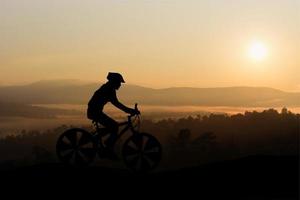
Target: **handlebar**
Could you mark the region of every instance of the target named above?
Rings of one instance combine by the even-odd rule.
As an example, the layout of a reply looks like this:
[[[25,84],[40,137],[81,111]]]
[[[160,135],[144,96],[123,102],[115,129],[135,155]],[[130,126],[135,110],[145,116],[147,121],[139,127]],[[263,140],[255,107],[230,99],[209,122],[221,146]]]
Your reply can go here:
[[[132,117],[134,116],[141,115],[139,114],[132,114],[128,115],[128,121],[131,120]],[[140,111],[138,109],[138,105],[136,102],[134,108],[136,111]]]
[[[134,109],[137,111],[139,111],[138,108],[138,104],[136,102],[135,105]],[[140,115],[140,113],[138,114],[132,114],[128,116],[130,117],[137,115]]]
[[[136,113],[138,114],[134,114],[128,115],[128,120],[125,122],[123,122],[119,123],[119,126],[125,125],[129,123],[132,127],[132,118],[136,116],[137,117],[133,120],[138,123],[136,124],[138,125],[134,125],[135,130],[136,129],[139,129],[140,123],[140,113],[138,112]],[[137,112],[138,111],[138,104],[136,103],[134,108]]]

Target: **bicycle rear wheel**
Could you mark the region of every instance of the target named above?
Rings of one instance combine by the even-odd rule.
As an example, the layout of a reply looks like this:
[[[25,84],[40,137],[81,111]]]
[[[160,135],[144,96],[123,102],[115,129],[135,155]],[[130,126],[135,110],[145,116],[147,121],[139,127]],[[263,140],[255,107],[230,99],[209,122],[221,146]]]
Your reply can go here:
[[[128,168],[136,172],[139,172],[144,173],[154,169],[159,163],[161,159],[162,155],[162,150],[161,145],[157,139],[153,136],[147,133],[138,133],[133,135],[126,140],[122,149],[122,156],[125,163]]]
[[[56,152],[59,159],[62,162],[69,165],[80,166],[85,166],[91,163],[94,159],[96,155],[97,150],[97,146],[94,141],[92,135],[88,132],[82,129],[77,128],[73,128],[66,131],[60,136],[57,142],[56,147]]]

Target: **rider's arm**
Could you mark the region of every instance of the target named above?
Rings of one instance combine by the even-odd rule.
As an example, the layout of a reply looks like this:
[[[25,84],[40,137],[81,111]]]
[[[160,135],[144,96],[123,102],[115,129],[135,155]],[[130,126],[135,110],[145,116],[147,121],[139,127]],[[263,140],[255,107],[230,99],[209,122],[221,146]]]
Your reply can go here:
[[[124,105],[120,102],[119,101],[116,96],[115,94],[111,100],[111,103],[118,108],[123,111],[127,113],[132,114],[135,110],[128,107]]]

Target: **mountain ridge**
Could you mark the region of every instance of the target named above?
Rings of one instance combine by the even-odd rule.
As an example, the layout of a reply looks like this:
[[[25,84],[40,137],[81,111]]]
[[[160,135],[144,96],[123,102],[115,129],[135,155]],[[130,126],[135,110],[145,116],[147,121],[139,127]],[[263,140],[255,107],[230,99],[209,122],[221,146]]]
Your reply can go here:
[[[223,106],[300,106],[300,93],[296,92],[289,92],[267,87],[259,87],[241,86],[202,88],[194,87],[173,87],[157,89],[135,85],[127,84],[120,88],[118,95],[122,102],[132,104],[136,102],[147,105],[179,105]],[[91,96],[103,83],[87,82],[82,82],[75,79],[67,80],[48,80],[35,82],[30,84],[14,86],[0,86],[0,101],[7,102],[11,102],[31,104],[86,104]]]

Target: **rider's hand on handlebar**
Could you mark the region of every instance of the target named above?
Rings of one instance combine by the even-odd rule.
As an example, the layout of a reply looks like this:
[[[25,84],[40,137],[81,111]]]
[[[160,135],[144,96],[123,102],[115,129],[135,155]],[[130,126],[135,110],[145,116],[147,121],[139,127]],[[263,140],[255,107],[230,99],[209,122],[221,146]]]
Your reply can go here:
[[[139,116],[140,112],[137,108],[135,111],[137,116],[138,114]]]
[[[133,115],[139,115],[140,113],[141,112],[137,109],[131,109],[130,114]]]

